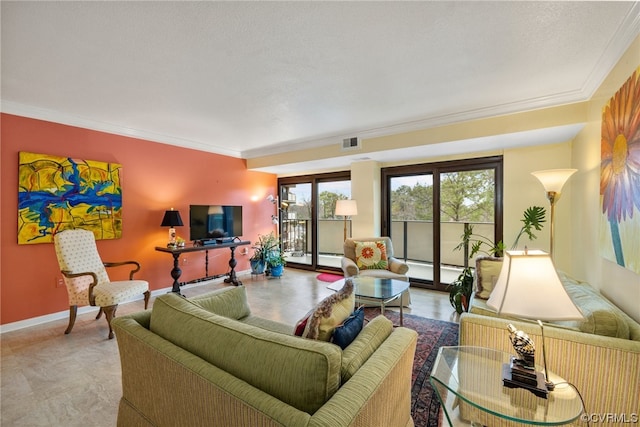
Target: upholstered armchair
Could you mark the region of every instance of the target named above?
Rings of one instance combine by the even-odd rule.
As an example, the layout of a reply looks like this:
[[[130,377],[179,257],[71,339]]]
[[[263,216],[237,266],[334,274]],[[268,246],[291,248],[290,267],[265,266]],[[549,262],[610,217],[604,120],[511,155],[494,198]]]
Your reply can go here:
[[[133,275],[141,269],[137,261],[109,262],[103,262],[98,253],[93,232],[81,229],[72,229],[55,234],[54,239],[55,251],[68,293],[70,312],[69,324],[64,334],[69,334],[73,328],[77,314],[77,307],[89,305],[100,307],[96,320],[104,312],[109,328],[108,338],[112,339],[114,335],[111,326],[111,321],[115,316],[118,304],[125,302],[140,294],[144,295],[145,310],[147,308],[150,294],[148,282],[143,280],[134,280]],[[130,265],[132,269],[129,274],[129,280],[115,281],[110,281],[105,267],[114,267]]]
[[[376,277],[407,281],[410,279],[407,274],[409,267],[406,263],[394,257],[393,245],[390,237],[365,237],[363,238],[349,238],[345,240],[343,248],[344,252],[344,256],[341,260],[341,266],[345,277],[362,276]],[[377,250],[374,249],[376,259],[372,262],[367,262],[363,256],[363,249],[366,253],[366,245],[375,242],[382,242],[386,256],[386,266],[384,260],[377,261]],[[410,302],[409,292],[406,292],[402,299],[403,306],[408,306]],[[384,254],[381,258],[385,258]]]

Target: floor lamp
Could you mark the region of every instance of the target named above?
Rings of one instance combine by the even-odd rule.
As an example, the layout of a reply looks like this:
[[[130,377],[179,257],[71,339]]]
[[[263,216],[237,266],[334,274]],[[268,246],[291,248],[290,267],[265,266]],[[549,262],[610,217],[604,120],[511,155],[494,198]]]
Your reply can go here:
[[[335,215],[339,215],[343,216],[344,222],[344,235],[343,241],[346,241],[347,237],[347,217],[350,216],[357,215],[357,205],[355,200],[339,200],[336,202]]]
[[[553,260],[554,252],[554,227],[555,205],[559,199],[563,187],[566,182],[577,170],[575,169],[554,169],[550,170],[546,170],[533,172],[531,173],[541,182],[545,189],[547,197],[550,203],[550,255]]]

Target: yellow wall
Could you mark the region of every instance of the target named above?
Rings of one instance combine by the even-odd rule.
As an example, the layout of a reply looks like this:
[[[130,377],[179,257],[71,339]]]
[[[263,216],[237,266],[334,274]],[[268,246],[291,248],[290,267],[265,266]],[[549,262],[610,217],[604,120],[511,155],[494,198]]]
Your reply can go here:
[[[524,210],[530,206],[543,206],[547,212],[547,222],[541,231],[535,233],[537,237],[534,241],[520,240],[519,249],[523,248],[525,244],[531,249],[538,249],[550,252],[550,204],[546,197],[546,193],[541,183],[530,173],[539,170],[565,168],[571,167],[571,143],[566,143],[540,146],[509,150],[504,151],[504,241],[507,248],[511,246],[522,225],[521,220]],[[572,244],[570,235],[571,229],[571,193],[574,186],[573,177],[565,184],[555,210],[555,237],[554,260],[557,268],[569,272],[571,265]]]
[[[601,257],[599,246],[600,212],[599,181],[600,169],[600,141],[602,108],[631,75],[640,64],[640,37],[637,37],[626,53],[610,73],[591,99],[588,106],[588,123],[575,139],[572,148],[573,167],[580,169],[580,174],[574,183],[574,191],[571,202],[574,214],[572,233],[572,243],[576,250],[573,257],[572,268],[574,275],[593,284],[606,296],[633,318],[640,321],[640,276]],[[640,236],[630,236],[631,239],[640,240]],[[634,213],[638,216],[638,210]]]

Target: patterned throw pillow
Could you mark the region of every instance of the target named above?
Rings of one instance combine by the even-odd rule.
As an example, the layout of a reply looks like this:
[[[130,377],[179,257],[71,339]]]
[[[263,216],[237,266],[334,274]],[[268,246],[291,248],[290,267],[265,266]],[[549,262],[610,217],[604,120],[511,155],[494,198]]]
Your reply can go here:
[[[322,300],[316,307],[307,319],[302,336],[304,338],[326,341],[330,340],[334,330],[338,326],[354,311],[355,305],[355,295],[353,292],[353,280],[347,279],[342,289]],[[305,322],[303,317],[302,322]],[[299,322],[298,328],[301,322]]]
[[[355,242],[356,263],[359,269],[389,269],[386,246],[384,241],[375,241],[373,242]]]

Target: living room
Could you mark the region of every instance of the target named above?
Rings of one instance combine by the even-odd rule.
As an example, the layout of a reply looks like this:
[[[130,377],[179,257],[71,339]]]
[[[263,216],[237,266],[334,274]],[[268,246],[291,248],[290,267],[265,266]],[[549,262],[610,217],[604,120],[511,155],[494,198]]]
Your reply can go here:
[[[153,248],[166,245],[167,229],[160,226],[164,212],[172,208],[186,215],[191,204],[243,205],[244,239],[255,241],[258,235],[275,230],[271,218],[273,206],[265,197],[278,193],[277,180],[280,176],[349,169],[351,175],[352,197],[358,201],[359,214],[353,218],[353,235],[378,235],[380,228],[380,168],[394,165],[502,155],[504,166],[504,240],[510,243],[520,228],[521,212],[530,205],[548,206],[545,193],[530,172],[547,169],[572,168],[579,170],[567,184],[557,208],[555,261],[558,268],[590,283],[636,321],[640,321],[640,280],[637,274],[602,257],[599,232],[601,225],[599,184],[600,180],[602,108],[640,66],[640,40],[637,21],[627,30],[634,35],[612,62],[588,98],[576,102],[493,115],[371,137],[363,137],[359,159],[389,150],[403,149],[415,153],[410,161],[349,160],[346,165],[316,171],[305,165],[321,160],[345,157],[338,140],[332,145],[317,147],[296,146],[295,150],[245,158],[182,147],[139,136],[122,125],[120,133],[80,120],[73,122],[63,115],[55,116],[43,107],[31,108],[4,98],[4,77],[3,82],[1,169],[2,206],[1,215],[1,325],[2,333],[68,317],[67,292],[59,283],[60,273],[52,244],[18,245],[17,230],[18,155],[21,151],[122,164],[123,174],[123,218],[121,239],[98,241],[103,259],[136,259],[143,265],[141,274],[155,294],[164,293],[171,285],[171,258]],[[203,253],[187,254],[181,261],[184,280],[202,276]],[[487,139],[510,140],[526,134],[536,141],[520,146],[485,146]],[[210,271],[227,272],[228,257],[218,254],[208,261]],[[304,166],[296,172],[271,173],[269,169],[297,163]],[[246,273],[249,269],[249,255],[239,254],[237,270]],[[534,245],[548,251],[550,236],[541,232]],[[442,147],[457,143],[465,149],[441,155]],[[186,229],[178,228],[178,234],[184,236]],[[557,140],[558,131],[566,137]],[[3,75],[6,66],[3,52]]]

